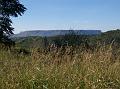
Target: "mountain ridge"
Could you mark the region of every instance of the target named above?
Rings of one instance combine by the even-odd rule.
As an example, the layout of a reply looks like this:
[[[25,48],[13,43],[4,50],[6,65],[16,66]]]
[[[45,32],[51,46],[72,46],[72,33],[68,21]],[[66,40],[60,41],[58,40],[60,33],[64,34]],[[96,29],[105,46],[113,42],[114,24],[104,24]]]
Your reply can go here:
[[[101,30],[32,30],[30,31],[24,31],[17,34],[15,34],[11,37],[25,37],[34,36],[38,36],[45,37],[46,36],[47,37],[61,35],[70,34],[68,33],[73,32],[78,35],[97,35],[102,33]]]

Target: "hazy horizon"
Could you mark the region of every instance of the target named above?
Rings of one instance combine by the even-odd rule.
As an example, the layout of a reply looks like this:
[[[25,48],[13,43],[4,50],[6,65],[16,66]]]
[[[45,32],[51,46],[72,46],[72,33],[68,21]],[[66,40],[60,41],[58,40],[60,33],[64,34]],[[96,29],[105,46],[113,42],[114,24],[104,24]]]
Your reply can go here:
[[[52,29],[54,30],[67,29],[71,28],[77,30],[75,29],[82,30],[100,30],[104,31],[116,29],[118,28],[119,30],[120,26],[119,24],[120,22],[120,18],[118,18],[120,14],[119,9],[120,5],[119,7],[120,0],[39,0],[33,1],[35,0],[20,0],[21,3],[25,5],[26,8],[27,6],[27,10],[23,16],[16,18],[12,18],[13,20],[13,26],[15,29],[15,31],[13,32],[18,33],[23,31],[34,30],[47,30]]]
[[[59,30],[57,31],[61,30],[65,31],[66,30],[76,30],[74,31],[78,30],[82,30],[80,31],[87,30],[100,30],[102,32],[106,32],[99,29],[39,29],[41,30],[37,29],[33,29],[35,30],[23,30],[19,32],[15,32],[15,34],[18,34],[22,32],[31,31],[55,31]]]

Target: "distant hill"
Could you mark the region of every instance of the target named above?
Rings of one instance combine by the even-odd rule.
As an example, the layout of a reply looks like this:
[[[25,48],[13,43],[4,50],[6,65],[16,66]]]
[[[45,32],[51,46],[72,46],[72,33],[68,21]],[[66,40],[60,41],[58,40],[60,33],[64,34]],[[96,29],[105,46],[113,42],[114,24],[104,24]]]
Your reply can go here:
[[[68,37],[70,38],[64,38],[67,37],[62,35],[54,36],[50,37],[50,36],[47,37],[35,36],[21,37],[13,38],[19,48],[20,47],[27,49],[26,48],[30,49],[28,48],[37,48],[35,47],[39,48],[44,47],[44,43],[45,39],[46,38],[46,39],[49,44],[51,43],[55,43],[57,38],[58,43],[62,44],[61,43],[63,42],[64,44],[64,39],[66,43],[67,42],[71,39],[71,40],[80,44],[82,43],[86,43],[86,40],[90,46],[94,47],[98,46],[96,45],[98,44],[102,46],[111,44],[115,45],[112,43],[115,43],[116,47],[119,48],[120,48],[119,46],[120,44],[120,30],[116,29],[118,30],[106,31],[108,32],[102,32],[101,34],[99,33],[101,35],[92,35],[94,34],[90,35],[92,34],[85,36],[86,35],[80,36],[82,35],[77,36],[77,39],[75,39],[71,37],[72,38]],[[90,31],[92,32],[91,29]],[[77,34],[79,34],[78,32]],[[84,34],[86,34],[85,32]]]
[[[48,37],[52,36],[63,35],[68,34],[72,31],[76,34],[79,35],[96,35],[101,34],[101,30],[35,30],[33,31],[25,31],[18,34],[13,35],[12,37],[26,37],[33,36],[37,36],[46,37],[44,36]]]
[[[102,33],[100,36],[98,36],[97,40],[99,40],[103,42],[104,43],[111,44],[112,42],[119,43],[120,45],[120,29],[116,29],[118,30],[113,30]]]

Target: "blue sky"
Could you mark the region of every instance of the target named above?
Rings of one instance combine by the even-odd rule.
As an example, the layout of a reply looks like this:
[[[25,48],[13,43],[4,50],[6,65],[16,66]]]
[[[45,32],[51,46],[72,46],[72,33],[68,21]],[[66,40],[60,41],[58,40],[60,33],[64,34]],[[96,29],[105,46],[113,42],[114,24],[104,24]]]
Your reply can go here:
[[[19,1],[27,7],[27,10],[23,16],[16,18],[12,18],[13,20],[13,26],[15,27],[15,31],[14,32],[16,33],[27,30],[44,30],[51,29],[55,30],[60,29],[67,29],[71,28],[76,29],[99,29],[103,31],[105,31],[120,28],[120,9],[119,11],[120,5],[120,0],[21,0]]]

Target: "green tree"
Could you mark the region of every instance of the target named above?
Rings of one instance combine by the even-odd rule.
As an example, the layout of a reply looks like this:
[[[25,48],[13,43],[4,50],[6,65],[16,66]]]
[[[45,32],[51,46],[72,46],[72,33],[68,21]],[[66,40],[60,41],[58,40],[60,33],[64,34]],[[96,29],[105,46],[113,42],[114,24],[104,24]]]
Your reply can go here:
[[[47,37],[43,37],[43,43],[42,41],[43,45],[44,50],[46,50],[49,44]]]
[[[23,5],[18,1],[20,0],[0,0],[0,41],[1,43],[5,43],[7,37],[7,42],[9,40],[8,37],[9,36],[12,34],[13,34],[14,27],[13,29],[12,25],[12,22],[11,17],[18,17],[20,14],[20,16],[25,12],[26,8],[25,9],[24,5]]]

